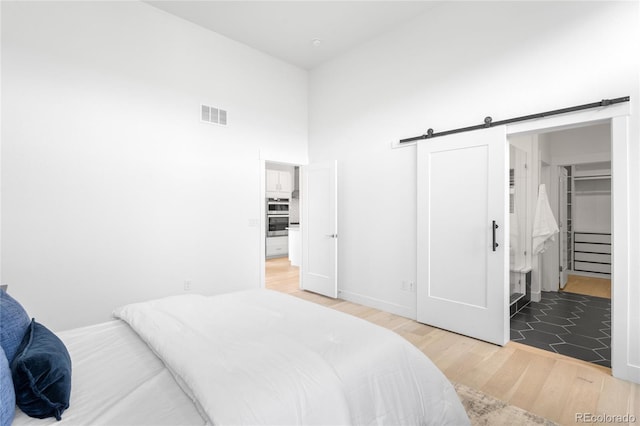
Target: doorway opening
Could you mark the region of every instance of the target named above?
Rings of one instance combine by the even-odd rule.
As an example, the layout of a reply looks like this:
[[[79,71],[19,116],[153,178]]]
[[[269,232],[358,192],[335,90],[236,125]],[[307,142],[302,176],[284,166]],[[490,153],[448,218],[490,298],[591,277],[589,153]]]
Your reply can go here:
[[[292,293],[299,290],[300,284],[301,243],[300,226],[300,167],[297,165],[266,161],[264,168],[264,212],[265,217],[264,238],[264,284],[265,288],[287,293]]]
[[[520,343],[583,360],[611,368],[611,296],[613,240],[612,235],[612,154],[611,121],[531,135],[523,138],[511,140],[510,221],[511,228],[510,237],[511,255],[510,272],[512,296],[522,301],[511,305],[511,340]],[[538,211],[548,205],[549,217]],[[531,254],[521,247],[531,247]]]

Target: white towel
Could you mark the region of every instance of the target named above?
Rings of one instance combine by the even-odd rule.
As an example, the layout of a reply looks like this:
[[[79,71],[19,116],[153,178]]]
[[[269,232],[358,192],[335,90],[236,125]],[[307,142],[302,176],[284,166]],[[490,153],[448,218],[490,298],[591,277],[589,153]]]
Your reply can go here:
[[[539,191],[534,220],[532,237],[533,255],[538,254],[545,251],[555,239],[554,235],[559,232],[558,226],[549,204],[545,184],[541,184],[539,187]]]

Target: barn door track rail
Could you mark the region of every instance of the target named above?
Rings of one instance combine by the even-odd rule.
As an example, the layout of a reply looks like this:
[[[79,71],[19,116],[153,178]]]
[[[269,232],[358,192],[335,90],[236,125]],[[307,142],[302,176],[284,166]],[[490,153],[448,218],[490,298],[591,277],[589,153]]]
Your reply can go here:
[[[505,124],[535,119],[577,111],[594,108],[605,107],[615,104],[630,101],[630,96],[609,99],[605,99],[596,102],[560,109],[544,112],[493,122],[490,116],[485,117],[483,124],[460,128],[446,131],[436,132],[431,128],[428,129],[426,134],[400,140],[400,143],[407,143],[425,139],[470,131],[479,130]]]

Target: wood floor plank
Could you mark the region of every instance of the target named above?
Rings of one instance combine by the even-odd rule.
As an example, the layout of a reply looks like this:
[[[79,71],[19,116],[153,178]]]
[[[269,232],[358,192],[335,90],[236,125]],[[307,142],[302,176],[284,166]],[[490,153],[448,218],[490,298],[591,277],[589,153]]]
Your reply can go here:
[[[483,391],[500,399],[507,402],[511,400],[518,387],[520,380],[525,373],[533,357],[532,354],[522,351],[514,351],[508,359],[504,362],[499,370],[487,382],[482,388]]]
[[[335,309],[345,313],[363,318],[368,315],[373,314],[376,310],[372,308],[362,305],[358,305],[346,302],[342,302],[332,306]]]
[[[509,402],[528,411],[532,411],[535,407],[534,404],[537,397],[541,391],[547,379],[547,372],[552,370],[556,362],[556,360],[550,358],[537,356],[532,356],[529,360],[526,370],[522,375],[514,392]]]
[[[576,374],[571,383],[570,391],[566,399],[562,413],[558,420],[562,424],[571,424],[579,422],[577,416],[580,413],[587,413],[596,414],[599,398],[602,391],[603,383],[603,376],[596,371],[591,369],[577,367]]]
[[[465,382],[473,369],[485,359],[484,356],[476,351],[469,350],[460,354],[460,356],[453,362],[451,364],[444,373],[451,381],[458,382]]]
[[[576,375],[577,366],[573,365],[563,365],[560,363],[555,363],[553,368],[547,372],[546,380],[535,400],[531,411],[535,413],[544,412],[547,419],[558,422],[562,416],[567,397],[572,391],[571,387]]]
[[[482,391],[486,383],[498,372],[516,349],[509,347],[498,348],[496,345],[494,353],[488,352],[488,356],[484,357],[481,362],[471,368],[465,377],[460,378],[460,382],[468,386]]]
[[[562,291],[566,292],[586,295],[611,299],[611,280],[606,278],[588,277],[587,276],[573,275],[573,274],[568,276],[567,284]]]
[[[609,377],[604,377],[602,389],[596,410],[596,414],[618,414],[633,413],[632,398],[627,397],[632,394],[632,385],[628,382],[608,376]],[[639,422],[640,420],[640,416],[637,416]]]
[[[394,330],[411,321],[411,320],[400,316],[385,312],[376,310],[363,316],[362,317],[375,324],[382,326],[391,330]]]

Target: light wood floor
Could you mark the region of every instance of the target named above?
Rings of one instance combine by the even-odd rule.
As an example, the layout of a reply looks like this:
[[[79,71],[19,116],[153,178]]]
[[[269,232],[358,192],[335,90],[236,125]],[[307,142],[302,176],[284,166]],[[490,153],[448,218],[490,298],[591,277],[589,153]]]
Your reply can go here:
[[[561,291],[611,299],[611,280],[603,278],[589,277],[577,275],[570,275],[569,274],[566,287]]]
[[[300,291],[299,288],[299,267],[291,266],[287,257],[280,257],[282,258],[268,259],[265,263],[265,284],[266,288],[286,293],[292,293]]]
[[[640,385],[612,378],[610,369],[513,342],[501,347],[428,326],[409,319],[364,306],[299,290],[298,285],[298,268],[290,266],[286,258],[266,261],[266,286],[367,320],[400,334],[426,354],[444,373],[449,379],[482,391],[499,399],[563,425],[580,424],[576,420],[577,413],[588,413],[592,415],[635,415],[636,425],[640,425]]]

